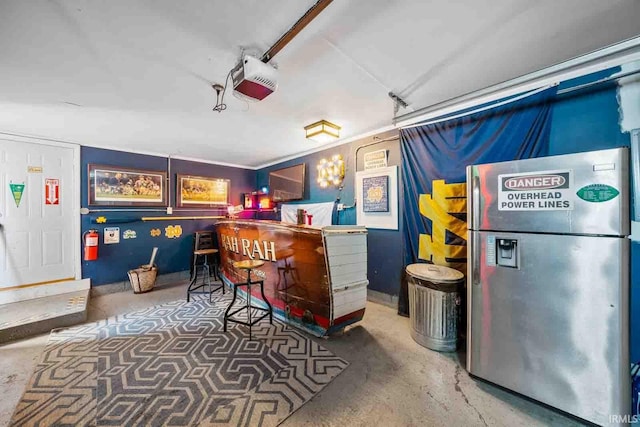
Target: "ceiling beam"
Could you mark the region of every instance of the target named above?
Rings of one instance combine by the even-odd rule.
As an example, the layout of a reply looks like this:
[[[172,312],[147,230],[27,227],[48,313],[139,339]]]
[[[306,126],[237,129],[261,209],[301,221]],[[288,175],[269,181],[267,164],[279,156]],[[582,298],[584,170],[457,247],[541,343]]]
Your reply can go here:
[[[334,0],[319,0],[286,32],[280,37],[280,39],[265,52],[261,58],[262,62],[267,63],[281,50],[298,34]]]

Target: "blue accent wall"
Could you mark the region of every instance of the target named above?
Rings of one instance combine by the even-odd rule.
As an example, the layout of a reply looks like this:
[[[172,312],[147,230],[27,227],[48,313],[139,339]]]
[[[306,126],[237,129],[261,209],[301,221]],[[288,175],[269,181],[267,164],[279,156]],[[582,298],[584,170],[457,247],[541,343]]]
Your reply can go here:
[[[339,197],[342,203],[349,205],[353,204],[354,196],[354,188],[353,183],[354,175],[351,157],[351,144],[346,144],[335,148],[322,151],[274,165],[257,171],[257,187],[269,186],[269,172],[282,168],[303,163],[305,164],[305,196],[303,200],[286,202],[287,204],[306,203],[314,203],[334,201]],[[328,158],[337,154],[341,154],[345,162],[345,172],[344,187],[342,192],[337,188],[331,186],[327,188],[322,188],[316,183],[317,175],[317,171],[316,167],[319,161],[323,158]],[[355,209],[350,209],[340,213],[340,224],[355,224]],[[333,222],[335,224],[337,220],[337,212],[334,211]]]
[[[634,363],[640,363],[640,242],[631,242],[631,292],[630,296],[631,302],[631,334],[630,338],[631,346],[631,361]]]
[[[617,83],[611,82],[572,92],[559,96],[554,106],[552,118],[552,125],[550,137],[550,155],[555,155],[630,146],[630,133],[622,132],[619,125],[620,115],[617,94]],[[640,242],[631,242],[631,329],[631,361],[640,361]],[[617,67],[565,82],[560,86],[559,90],[574,87],[608,77],[621,70]]]
[[[366,152],[384,149],[388,150],[388,166],[396,165],[400,166],[400,151],[398,141],[384,141],[359,149],[363,145],[379,141],[372,138],[368,138],[297,158],[262,169],[257,171],[257,187],[268,186],[269,182],[269,172],[281,168],[302,163],[306,164],[305,200],[286,202],[291,204],[300,203],[316,203],[334,201],[339,197],[341,202],[348,206],[353,206],[355,198],[355,170],[363,170],[363,157]],[[402,254],[402,234],[400,225],[399,230],[388,230],[368,229],[368,271],[369,289],[391,295],[399,295],[403,267]],[[336,154],[341,154],[345,162],[345,175],[342,191],[334,187],[323,189],[317,183],[317,165],[322,158],[329,158]],[[354,207],[340,212],[334,211],[332,223],[345,225],[356,224],[356,212]],[[377,136],[382,140],[399,135],[396,130]],[[402,218],[402,206],[400,206],[399,217]],[[271,219],[280,219],[277,214]]]
[[[634,241],[631,245],[631,281],[630,298],[631,302],[630,337],[630,341],[631,361],[635,363],[640,363],[640,242]]]
[[[630,143],[630,134],[622,133],[619,126],[619,116],[617,96],[617,86],[615,82],[597,85],[558,96],[553,108],[550,140],[549,155],[556,155],[621,147],[628,147]],[[561,84],[559,88],[559,92],[566,88],[576,87],[594,81],[600,80],[620,71],[618,67],[600,73],[596,73],[577,79],[570,80]]]
[[[88,206],[88,164],[92,163],[149,170],[168,171],[168,158],[88,147],[81,147],[81,206],[105,211],[83,215],[81,219],[82,232],[92,229],[99,230],[99,258],[95,261],[82,261],[82,278],[91,278],[92,286],[97,286],[127,280],[127,271],[140,265],[148,263],[153,247],[159,247],[156,262],[160,274],[189,270],[193,241],[193,232],[200,230],[214,230],[214,220],[168,220],[143,222],[139,219],[144,216],[167,216],[165,212],[149,210],[142,210],[134,212],[117,212],[108,207]],[[181,160],[171,159],[169,205],[175,207],[176,174],[187,174],[230,179],[230,202],[235,205],[240,203],[241,194],[255,189],[256,172],[252,170]],[[174,208],[172,216],[204,216],[226,214],[226,208],[195,211]],[[104,227],[120,227],[120,243],[107,245],[103,243]],[[183,234],[178,238],[172,239],[165,236],[165,228],[170,225],[181,225]],[[123,239],[122,233],[127,229],[134,230],[138,236],[134,239]],[[95,219],[100,216],[107,218],[107,222],[103,224],[96,224]],[[161,235],[153,238],[150,233],[152,229],[160,229]]]

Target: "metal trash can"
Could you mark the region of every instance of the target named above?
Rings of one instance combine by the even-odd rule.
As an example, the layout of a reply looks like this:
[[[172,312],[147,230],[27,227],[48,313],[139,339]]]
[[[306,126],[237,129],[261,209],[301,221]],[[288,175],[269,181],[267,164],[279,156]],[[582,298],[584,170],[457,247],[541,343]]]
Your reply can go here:
[[[458,271],[450,268],[431,264],[419,263],[406,266],[408,281],[409,309],[411,328],[411,335],[416,342],[430,349],[438,351],[455,351],[458,343],[458,320],[460,311],[461,295],[464,284],[464,275]]]

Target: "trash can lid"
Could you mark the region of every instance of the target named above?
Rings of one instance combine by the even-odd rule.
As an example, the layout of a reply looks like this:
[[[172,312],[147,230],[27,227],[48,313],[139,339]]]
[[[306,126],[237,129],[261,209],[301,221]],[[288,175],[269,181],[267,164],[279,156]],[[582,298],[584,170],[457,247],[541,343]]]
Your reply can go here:
[[[417,263],[406,266],[407,273],[417,278],[438,283],[447,283],[458,282],[464,278],[464,274],[454,269],[433,264],[421,263]]]

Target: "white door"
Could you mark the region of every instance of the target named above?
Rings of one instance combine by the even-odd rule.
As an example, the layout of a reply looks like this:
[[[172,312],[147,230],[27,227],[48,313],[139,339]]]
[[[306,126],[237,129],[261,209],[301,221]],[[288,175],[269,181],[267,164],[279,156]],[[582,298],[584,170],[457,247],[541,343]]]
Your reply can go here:
[[[56,282],[62,282],[76,279],[75,221],[73,205],[74,177],[74,152],[73,148],[13,141],[0,137],[0,291],[10,288],[20,288]]]

